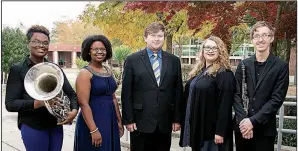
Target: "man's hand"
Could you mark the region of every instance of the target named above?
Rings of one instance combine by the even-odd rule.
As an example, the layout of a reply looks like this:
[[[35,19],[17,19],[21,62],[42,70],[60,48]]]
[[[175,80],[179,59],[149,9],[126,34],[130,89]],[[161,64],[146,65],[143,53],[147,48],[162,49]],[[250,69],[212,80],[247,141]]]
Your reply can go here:
[[[134,132],[132,131],[137,130],[136,123],[131,123],[133,124],[129,124],[125,125],[127,130],[130,132]]]
[[[180,130],[181,125],[178,123],[172,123],[172,130],[175,132]]]
[[[69,112],[67,117],[65,121],[58,123],[56,124],[58,125],[71,124],[73,120],[76,116],[78,112],[76,109],[74,109],[70,112]]]
[[[222,136],[216,135],[215,136],[214,140],[215,144],[222,144],[224,142],[224,138]]]
[[[250,118],[246,118],[242,120],[239,125],[240,130],[243,136],[247,135],[253,128],[253,126],[250,120],[248,119]]]
[[[253,130],[250,130],[248,134],[246,135],[242,135],[242,137],[246,139],[250,139],[253,138]]]

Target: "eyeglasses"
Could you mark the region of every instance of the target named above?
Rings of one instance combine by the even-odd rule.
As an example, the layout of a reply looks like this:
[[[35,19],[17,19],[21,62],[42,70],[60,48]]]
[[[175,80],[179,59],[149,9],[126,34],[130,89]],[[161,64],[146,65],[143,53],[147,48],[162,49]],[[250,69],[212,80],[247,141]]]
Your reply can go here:
[[[213,52],[217,52],[219,48],[217,47],[210,47],[206,46],[205,48],[205,46],[203,47],[204,51],[210,52],[212,49]]]
[[[260,39],[260,36],[262,39],[266,39],[272,36],[273,35],[267,34],[260,35],[256,34],[258,35],[253,35],[253,39],[256,40]]]
[[[95,53],[104,52],[106,52],[106,48],[91,48],[89,49]]]
[[[165,35],[157,34],[148,34],[152,37],[163,38],[164,36]]]
[[[46,47],[49,46],[49,42],[46,41],[42,42],[38,40],[31,40],[33,41],[28,41],[32,43],[32,45],[37,46],[42,46]]]

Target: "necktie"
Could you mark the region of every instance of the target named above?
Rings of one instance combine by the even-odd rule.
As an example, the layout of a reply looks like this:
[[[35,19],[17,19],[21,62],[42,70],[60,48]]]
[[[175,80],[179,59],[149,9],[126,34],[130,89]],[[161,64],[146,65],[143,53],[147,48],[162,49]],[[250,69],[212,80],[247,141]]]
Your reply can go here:
[[[153,56],[154,58],[153,59],[152,66],[154,73],[158,86],[159,86],[160,82],[160,67],[157,54],[154,54]]]

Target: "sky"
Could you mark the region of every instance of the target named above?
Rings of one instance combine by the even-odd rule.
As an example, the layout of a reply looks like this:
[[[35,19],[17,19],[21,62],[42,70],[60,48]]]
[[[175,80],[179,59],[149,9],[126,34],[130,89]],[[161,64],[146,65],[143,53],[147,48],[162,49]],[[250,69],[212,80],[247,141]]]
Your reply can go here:
[[[53,22],[58,21],[69,19],[76,19],[83,11],[85,7],[89,2],[87,1],[68,1],[70,2],[64,1],[60,2],[58,1],[47,1],[43,2],[39,1],[27,1],[22,2],[16,1],[2,1],[2,25],[6,26],[15,27],[19,27],[20,22],[28,29],[31,25],[38,24],[42,25],[46,27],[50,30],[54,27]],[[97,5],[102,2],[90,2]]]

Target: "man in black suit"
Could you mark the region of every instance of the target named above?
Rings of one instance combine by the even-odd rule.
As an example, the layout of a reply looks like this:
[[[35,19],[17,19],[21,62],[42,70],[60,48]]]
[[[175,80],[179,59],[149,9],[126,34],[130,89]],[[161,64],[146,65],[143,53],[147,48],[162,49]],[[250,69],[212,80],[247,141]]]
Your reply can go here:
[[[268,23],[264,21],[259,21],[252,27],[250,35],[251,41],[255,48],[256,54],[249,58],[244,60],[238,65],[235,76],[237,82],[234,106],[236,117],[236,121],[239,127],[235,131],[236,151],[274,151],[274,141],[277,133],[276,128],[276,114],[282,105],[287,93],[289,82],[289,67],[287,63],[270,53],[270,46],[274,39],[274,28]],[[242,62],[245,67],[245,83],[247,83],[247,104],[242,98],[243,89],[242,82],[243,75],[242,66]]]
[[[171,144],[171,134],[172,130],[177,132],[180,128],[180,110],[183,87],[182,82],[180,59],[172,54],[162,50],[165,34],[165,28],[161,23],[154,22],[145,29],[144,38],[147,44],[145,49],[134,53],[127,57],[125,61],[124,66],[122,89],[121,99],[122,103],[122,112],[123,122],[130,134],[131,151],[169,151]]]

